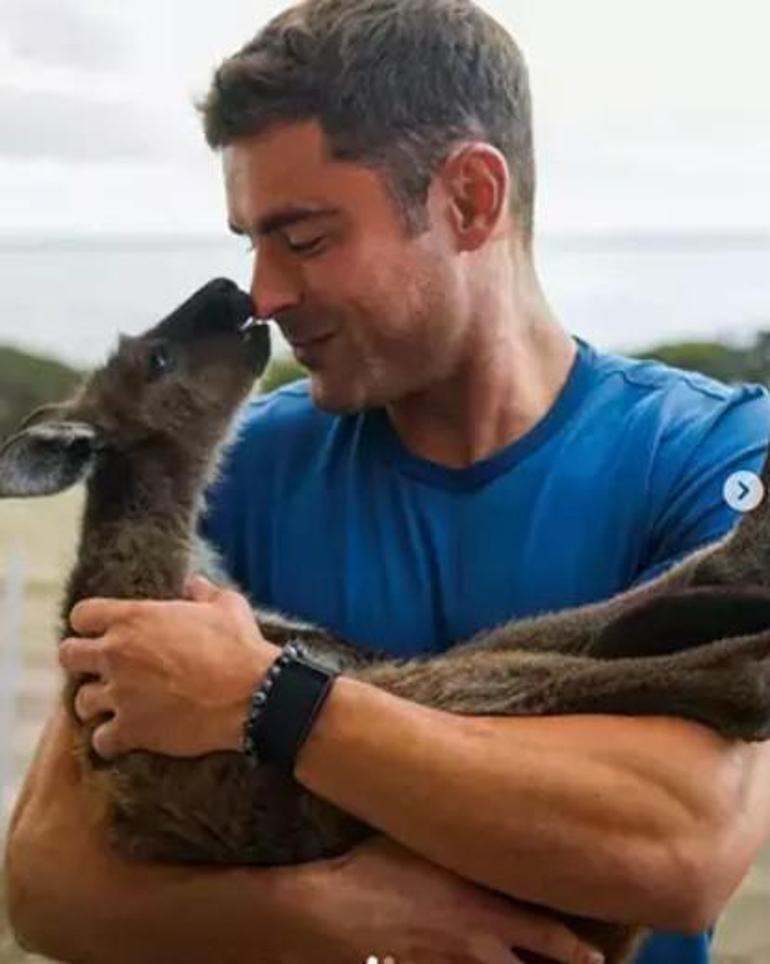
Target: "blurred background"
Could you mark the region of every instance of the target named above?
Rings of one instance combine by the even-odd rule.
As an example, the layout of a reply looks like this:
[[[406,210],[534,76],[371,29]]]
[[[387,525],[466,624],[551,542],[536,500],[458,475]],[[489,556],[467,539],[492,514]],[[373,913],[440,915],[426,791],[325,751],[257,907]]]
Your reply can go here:
[[[602,348],[655,357],[731,380],[770,381],[770,61],[766,53],[770,7],[764,0],[735,0],[729,5],[708,0],[648,0],[644,4],[597,0],[488,0],[484,5],[512,30],[528,55],[534,96],[539,177],[537,257],[548,296],[566,328]],[[192,103],[206,91],[212,68],[284,5],[283,0],[218,0],[216,5],[160,0],[0,0],[0,437],[37,403],[65,395],[81,371],[101,359],[120,331],[139,331],[214,274],[225,274],[247,286],[251,264],[246,242],[227,233],[218,158],[206,148]],[[51,656],[56,599],[71,553],[78,499],[76,495],[30,504],[12,501],[0,505],[0,729],[0,788],[6,813],[56,685]],[[720,961],[731,964],[770,964],[770,860],[757,864],[716,935]],[[0,962],[18,960],[6,934],[0,934]]]

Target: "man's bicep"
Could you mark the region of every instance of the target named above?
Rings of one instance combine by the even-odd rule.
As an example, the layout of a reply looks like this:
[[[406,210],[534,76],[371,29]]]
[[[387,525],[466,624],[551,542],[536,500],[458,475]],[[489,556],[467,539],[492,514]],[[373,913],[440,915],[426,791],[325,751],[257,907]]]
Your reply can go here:
[[[645,560],[643,568],[636,574],[629,588],[633,588],[653,580],[684,560],[697,550],[715,543],[730,531],[737,522],[736,513],[726,507],[727,511],[716,509],[709,512],[702,518],[697,519],[676,539],[667,540],[667,544],[661,548],[649,558]]]
[[[719,838],[704,842],[702,858],[704,866],[708,866],[717,886],[714,913],[715,918],[737,890],[770,838],[770,742],[750,744],[734,744],[725,748],[725,768],[726,774],[722,824],[724,829]]]
[[[766,395],[751,397],[726,409],[722,416],[711,425],[695,449],[690,454],[666,494],[651,527],[647,548],[631,584],[638,585],[658,576],[695,551],[720,539],[734,528],[741,514],[727,504],[724,491],[726,482],[735,473],[745,470],[760,475],[767,455],[770,432],[770,402]]]

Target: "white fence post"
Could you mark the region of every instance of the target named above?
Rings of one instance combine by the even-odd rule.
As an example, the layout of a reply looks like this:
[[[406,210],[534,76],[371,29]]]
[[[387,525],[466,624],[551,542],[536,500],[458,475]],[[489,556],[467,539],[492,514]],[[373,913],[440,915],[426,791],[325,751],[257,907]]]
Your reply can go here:
[[[19,545],[12,545],[8,551],[7,557],[5,587],[0,614],[0,804],[2,808],[0,815],[0,837],[5,833],[6,820],[16,783],[15,758],[16,703],[22,676],[22,665],[21,623],[24,582],[24,556]]]

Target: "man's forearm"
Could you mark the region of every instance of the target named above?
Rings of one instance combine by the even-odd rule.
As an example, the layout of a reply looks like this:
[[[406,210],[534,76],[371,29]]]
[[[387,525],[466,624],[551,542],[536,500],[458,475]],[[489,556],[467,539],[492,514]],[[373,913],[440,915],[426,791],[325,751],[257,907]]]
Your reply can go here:
[[[191,964],[255,964],[287,964],[285,934],[291,930],[293,940],[302,921],[290,916],[290,909],[302,905],[304,894],[293,871],[236,869],[209,871],[193,868],[150,867],[141,865],[104,868],[90,861],[73,874],[66,888],[51,887],[50,862],[35,873],[35,859],[26,855],[27,866],[14,875],[11,910],[20,939],[31,950],[59,960],[81,964],[163,964],[174,960]]]
[[[295,776],[310,789],[366,821],[422,855],[466,877],[520,899],[546,904],[569,912],[676,929],[697,927],[705,911],[698,891],[705,877],[706,847],[712,848],[710,872],[724,878],[714,884],[714,893],[735,885],[743,864],[763,830],[739,825],[732,840],[729,809],[748,789],[747,772],[760,764],[770,776],[770,751],[726,743],[707,730],[676,720],[603,717],[481,718],[459,717],[416,705],[345,677],[337,682],[299,756]],[[762,811],[755,799],[752,812]]]
[[[301,944],[302,915],[295,910],[312,908],[323,866],[259,869],[151,865],[124,860],[114,853],[85,793],[71,751],[69,725],[60,711],[47,727],[15,812],[6,851],[6,884],[11,918],[21,940],[32,949],[59,960],[89,964],[166,964],[178,960],[190,964],[255,964],[287,964],[287,934],[295,944]]]

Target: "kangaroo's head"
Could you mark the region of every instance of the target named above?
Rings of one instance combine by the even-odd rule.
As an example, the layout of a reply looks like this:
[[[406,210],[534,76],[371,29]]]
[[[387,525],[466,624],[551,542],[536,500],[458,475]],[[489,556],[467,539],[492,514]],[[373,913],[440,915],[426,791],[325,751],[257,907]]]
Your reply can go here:
[[[117,349],[103,367],[96,369],[73,399],[37,410],[26,419],[0,449],[0,497],[46,495],[63,490],[85,477],[101,460],[134,464],[144,453],[167,452],[172,463],[207,465],[227,433],[234,414],[270,358],[268,327],[254,323],[252,300],[229,280],[217,279],[204,286],[167,317],[141,336],[120,338]]]

